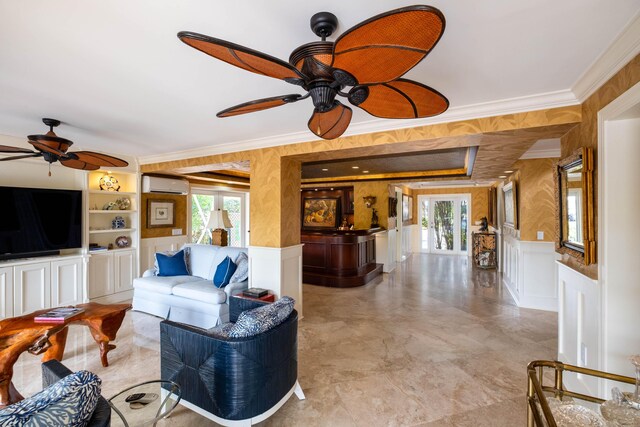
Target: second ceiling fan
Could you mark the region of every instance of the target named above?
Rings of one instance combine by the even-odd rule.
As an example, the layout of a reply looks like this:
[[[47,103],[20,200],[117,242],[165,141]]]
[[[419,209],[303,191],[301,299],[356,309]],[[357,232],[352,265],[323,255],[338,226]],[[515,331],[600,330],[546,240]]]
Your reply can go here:
[[[442,113],[450,106],[447,98],[433,88],[412,80],[401,78],[404,74],[425,58],[442,36],[445,26],[444,15],[437,9],[423,4],[393,10],[373,17],[347,30],[333,42],[325,41],[337,27],[337,18],[329,12],[316,13],[311,19],[312,30],[323,40],[302,45],[291,53],[289,63],[263,53],[227,41],[191,32],[177,33],[181,41],[211,56],[248,71],[279,79],[301,87],[307,91],[306,95],[292,94],[260,99],[243,103],[219,112],[217,117],[227,117],[264,110],[311,97],[315,109],[307,125],[313,133],[324,139],[333,139],[342,135],[351,121],[352,109],[335,99],[340,96],[376,117],[395,119],[431,117]]]

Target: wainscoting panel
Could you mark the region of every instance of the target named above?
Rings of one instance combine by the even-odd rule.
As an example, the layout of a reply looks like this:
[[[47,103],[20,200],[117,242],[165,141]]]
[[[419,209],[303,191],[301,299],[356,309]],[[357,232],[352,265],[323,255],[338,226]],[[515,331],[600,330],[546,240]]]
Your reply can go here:
[[[557,263],[558,299],[558,359],[562,362],[592,369],[602,369],[600,358],[601,347],[599,335],[601,314],[600,305],[600,293],[598,282],[584,275],[560,262]],[[580,375],[565,375],[565,382],[570,390],[593,395],[600,395],[601,386],[596,378]]]
[[[187,236],[181,236],[163,237],[140,239],[140,274],[141,274],[148,269],[153,268],[155,261],[155,253],[172,250],[177,250],[187,242]]]
[[[522,241],[507,233],[503,238],[504,242],[503,249],[503,281],[518,306],[523,307],[551,311],[558,311],[558,304],[555,262],[557,258],[554,243],[546,242]]]
[[[296,302],[295,307],[301,319],[303,315],[302,286],[302,251],[303,245],[295,245],[284,248],[280,248],[249,246],[249,287],[257,287],[270,290],[278,298],[285,295],[291,296]]]

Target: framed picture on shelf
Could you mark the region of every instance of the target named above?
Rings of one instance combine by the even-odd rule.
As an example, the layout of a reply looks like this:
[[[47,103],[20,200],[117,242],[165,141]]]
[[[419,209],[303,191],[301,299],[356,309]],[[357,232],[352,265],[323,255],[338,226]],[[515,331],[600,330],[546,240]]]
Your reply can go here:
[[[303,206],[302,225],[303,228],[337,228],[340,215],[338,209],[340,198],[305,198]]]
[[[517,201],[516,186],[514,182],[510,182],[503,187],[504,197],[505,219],[505,224],[510,226],[516,229],[518,228],[517,219]]]
[[[147,228],[171,227],[175,227],[175,217],[174,215],[175,201],[171,200],[149,199],[147,202]]]

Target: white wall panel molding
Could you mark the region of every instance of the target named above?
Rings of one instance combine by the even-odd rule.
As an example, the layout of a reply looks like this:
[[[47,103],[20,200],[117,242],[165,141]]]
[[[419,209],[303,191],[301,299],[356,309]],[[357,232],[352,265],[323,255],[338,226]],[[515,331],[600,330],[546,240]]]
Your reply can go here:
[[[520,307],[552,311],[557,311],[557,291],[555,267],[556,256],[554,243],[548,242],[520,241],[511,234],[506,234],[502,237],[504,242],[502,255],[503,281],[516,303]]]
[[[558,360],[570,364],[598,370],[602,369],[600,357],[601,342],[600,337],[601,302],[600,290],[598,282],[557,261],[558,289]],[[600,395],[600,384],[595,378],[579,375],[566,375],[565,380],[568,388],[574,391],[595,395]]]
[[[140,271],[141,273],[153,267],[155,262],[155,253],[173,250],[177,250],[183,245],[187,243],[187,236],[184,235],[180,236],[176,236],[152,238],[140,239]]]
[[[296,303],[295,307],[301,319],[303,315],[302,270],[302,251],[303,245],[299,244],[283,248],[262,247],[256,246],[249,246],[249,287],[257,287],[270,290],[275,294],[276,298],[286,295],[295,299]]]

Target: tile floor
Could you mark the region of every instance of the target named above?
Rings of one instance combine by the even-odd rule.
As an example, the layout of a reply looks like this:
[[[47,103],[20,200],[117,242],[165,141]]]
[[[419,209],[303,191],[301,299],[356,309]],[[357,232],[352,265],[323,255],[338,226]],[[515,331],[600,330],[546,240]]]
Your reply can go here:
[[[334,289],[304,285],[304,317],[299,326],[299,379],[307,398],[301,402],[293,395],[279,412],[262,424],[270,426],[518,426],[526,424],[526,364],[532,359],[554,359],[557,352],[557,317],[554,313],[516,308],[496,272],[472,269],[467,257],[415,254],[389,274],[363,287],[351,289]],[[159,319],[142,313],[128,312],[115,344],[119,347],[109,354],[111,367],[103,368],[100,364],[97,348],[85,328],[71,326],[64,363],[72,370],[86,369],[97,373],[103,380],[103,395],[108,397],[129,385],[159,377]],[[15,367],[14,384],[26,396],[41,389],[39,358],[24,353]],[[216,424],[180,406],[170,417],[158,424],[166,426],[212,426]]]

